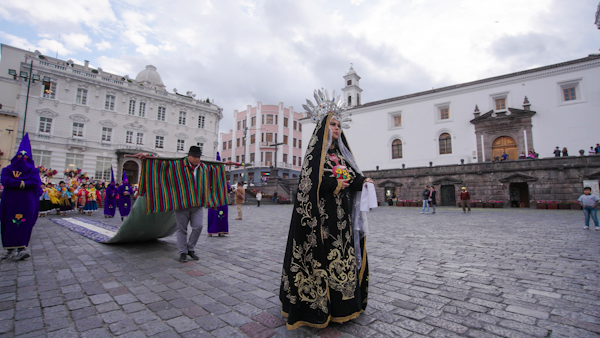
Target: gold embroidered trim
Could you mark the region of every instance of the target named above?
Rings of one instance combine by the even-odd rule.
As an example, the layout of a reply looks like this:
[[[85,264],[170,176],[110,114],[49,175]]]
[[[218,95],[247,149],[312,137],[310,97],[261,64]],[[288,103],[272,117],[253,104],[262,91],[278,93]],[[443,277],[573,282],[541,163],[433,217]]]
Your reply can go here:
[[[364,245],[362,249],[363,254],[362,257],[361,269],[359,275],[359,287],[362,283],[363,277],[365,271],[367,255],[366,252],[366,235],[364,238]]]
[[[10,249],[18,249],[22,248],[27,249],[27,247],[25,246],[15,246],[13,247],[4,247],[2,248],[7,250]]]
[[[337,186],[335,190],[334,189],[334,194],[337,195],[341,190],[343,185],[343,181],[339,179],[337,181]]]
[[[337,323],[343,323],[358,317],[358,316],[364,312],[364,309],[354,313],[348,316],[342,317],[331,317],[330,315],[325,323],[314,323],[303,321],[299,321],[291,325],[286,323],[286,328],[289,330],[293,330],[301,326],[306,326],[316,328],[323,328],[327,327],[330,321]],[[288,314],[281,309],[281,315],[288,319]]]

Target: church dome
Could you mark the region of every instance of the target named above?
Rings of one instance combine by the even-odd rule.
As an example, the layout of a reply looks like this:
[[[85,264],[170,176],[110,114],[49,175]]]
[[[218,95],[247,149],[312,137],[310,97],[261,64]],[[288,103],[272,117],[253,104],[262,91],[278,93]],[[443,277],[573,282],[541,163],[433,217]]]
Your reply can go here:
[[[138,82],[142,82],[155,83],[160,86],[164,86],[164,85],[160,76],[156,70],[157,69],[155,66],[151,65],[147,65],[146,68],[137,75],[135,80]]]

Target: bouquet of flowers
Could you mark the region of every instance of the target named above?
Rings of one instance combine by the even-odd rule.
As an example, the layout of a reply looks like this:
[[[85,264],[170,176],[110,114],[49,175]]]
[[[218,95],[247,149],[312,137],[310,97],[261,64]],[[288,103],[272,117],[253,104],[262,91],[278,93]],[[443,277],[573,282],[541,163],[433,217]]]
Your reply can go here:
[[[77,168],[75,169],[66,169],[64,172],[64,176],[66,177],[73,178],[77,177],[81,173],[81,169]]]
[[[50,177],[48,178],[52,178],[58,173],[57,170],[53,170],[50,168],[48,168],[46,174],[45,172],[45,176]]]

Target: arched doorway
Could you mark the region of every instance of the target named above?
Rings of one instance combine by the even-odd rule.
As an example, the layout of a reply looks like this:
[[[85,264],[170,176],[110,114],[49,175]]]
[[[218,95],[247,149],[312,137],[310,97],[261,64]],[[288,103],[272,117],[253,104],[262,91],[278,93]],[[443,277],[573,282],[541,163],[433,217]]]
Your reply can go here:
[[[137,184],[138,184],[139,167],[137,163],[134,161],[129,160],[131,161],[126,161],[123,165],[123,169],[125,172],[128,179],[130,185]]]
[[[510,137],[506,136],[502,136],[493,141],[492,148],[492,158],[495,158],[496,156],[501,157],[505,150],[508,155],[510,160],[514,160],[518,159],[517,145],[514,139]]]

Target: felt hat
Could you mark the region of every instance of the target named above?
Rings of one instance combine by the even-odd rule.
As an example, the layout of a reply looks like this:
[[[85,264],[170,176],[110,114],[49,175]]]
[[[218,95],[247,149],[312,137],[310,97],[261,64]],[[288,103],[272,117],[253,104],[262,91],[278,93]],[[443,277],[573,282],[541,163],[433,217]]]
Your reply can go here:
[[[466,190],[466,187],[462,187],[461,190]]]
[[[201,147],[195,146],[191,146],[189,150],[187,155],[190,156],[200,157],[202,156],[202,152],[200,148]]]

